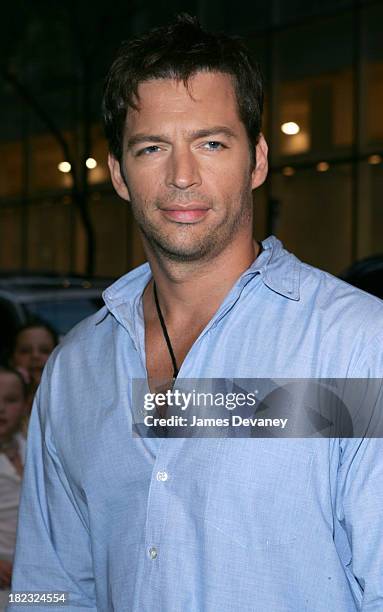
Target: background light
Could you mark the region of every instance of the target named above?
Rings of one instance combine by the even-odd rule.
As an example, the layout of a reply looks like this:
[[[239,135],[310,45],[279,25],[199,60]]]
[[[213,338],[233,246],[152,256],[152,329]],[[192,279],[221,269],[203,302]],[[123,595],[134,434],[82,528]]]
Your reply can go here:
[[[287,166],[282,169],[282,171],[283,175],[289,177],[294,175],[295,174],[295,170],[294,168],[290,166]]]
[[[97,161],[93,158],[88,158],[86,161],[86,165],[88,169],[92,169],[96,168],[97,164]]]
[[[322,161],[324,162],[319,162],[316,167],[317,171],[320,172],[325,172],[329,170],[330,166],[328,162]]]
[[[282,124],[281,129],[282,132],[287,135],[294,135],[299,133],[300,132],[300,128],[298,124],[294,122],[287,122]]]
[[[60,172],[66,173],[70,172],[71,168],[71,164],[69,162],[63,161],[64,162],[60,162],[57,167]]]
[[[368,163],[372,165],[376,165],[380,164],[383,160],[382,156],[377,154],[372,154],[368,159]]]

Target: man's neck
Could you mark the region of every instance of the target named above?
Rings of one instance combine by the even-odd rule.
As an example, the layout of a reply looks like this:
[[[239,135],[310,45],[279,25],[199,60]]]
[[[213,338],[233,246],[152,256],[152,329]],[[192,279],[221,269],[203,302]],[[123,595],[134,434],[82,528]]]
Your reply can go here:
[[[212,316],[217,310],[227,294],[240,276],[253,262],[259,253],[260,247],[258,243],[250,239],[238,249],[237,245],[230,247],[210,261],[191,265],[176,264],[163,258],[158,258],[148,251],[148,258],[156,285],[162,312],[167,322],[180,323],[186,323],[194,317]],[[150,313],[155,317],[153,295],[153,282],[150,282],[145,290],[144,299],[144,306],[150,318]]]

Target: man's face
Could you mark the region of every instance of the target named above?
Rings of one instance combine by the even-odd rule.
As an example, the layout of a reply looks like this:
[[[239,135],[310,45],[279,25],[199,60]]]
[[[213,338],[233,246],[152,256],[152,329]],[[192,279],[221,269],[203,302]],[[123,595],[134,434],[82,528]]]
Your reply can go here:
[[[237,105],[231,77],[225,74],[200,72],[189,80],[188,88],[181,82],[171,79],[150,80],[139,85],[139,110],[128,109],[121,167],[112,156],[109,161],[114,185],[120,196],[131,201],[133,213],[148,245],[175,261],[205,260],[215,256],[232,243],[252,234],[252,190],[264,181],[266,174],[266,146],[262,138],[257,148],[257,165],[252,169],[248,138],[244,125],[239,119]]]

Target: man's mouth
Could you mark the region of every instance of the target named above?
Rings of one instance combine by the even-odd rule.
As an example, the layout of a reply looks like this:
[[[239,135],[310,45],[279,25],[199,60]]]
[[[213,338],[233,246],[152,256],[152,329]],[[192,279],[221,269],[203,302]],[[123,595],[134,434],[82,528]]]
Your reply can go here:
[[[206,205],[195,203],[187,203],[189,204],[184,206],[178,205],[172,205],[168,207],[160,209],[163,215],[167,218],[174,221],[181,223],[194,223],[198,221],[207,215],[210,208]]]

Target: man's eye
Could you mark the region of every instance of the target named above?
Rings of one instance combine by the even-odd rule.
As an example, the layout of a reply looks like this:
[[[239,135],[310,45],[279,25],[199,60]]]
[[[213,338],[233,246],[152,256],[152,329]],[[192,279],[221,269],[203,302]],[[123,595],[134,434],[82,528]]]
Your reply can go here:
[[[155,153],[160,150],[158,146],[156,145],[150,145],[152,146],[148,146],[142,149],[137,152],[137,156],[146,155],[151,155],[149,154]]]
[[[214,151],[215,150],[219,150],[223,148],[227,148],[221,142],[215,141],[210,141],[203,144],[203,148]]]

